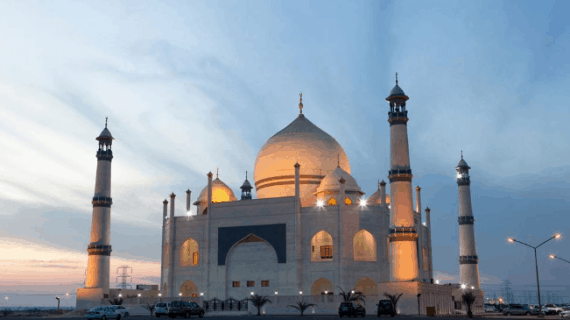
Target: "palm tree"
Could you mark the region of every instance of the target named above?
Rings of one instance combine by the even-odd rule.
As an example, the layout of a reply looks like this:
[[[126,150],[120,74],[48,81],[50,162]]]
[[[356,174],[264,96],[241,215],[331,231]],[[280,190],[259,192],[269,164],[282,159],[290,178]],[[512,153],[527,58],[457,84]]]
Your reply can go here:
[[[465,304],[467,305],[468,309],[467,314],[469,318],[473,318],[473,314],[471,308],[472,304],[475,302],[476,298],[472,291],[469,291],[462,295],[462,299]]]
[[[387,297],[392,303],[394,308],[394,312],[396,315],[398,314],[397,309],[397,305],[398,301],[401,297],[404,294],[402,293],[390,294],[386,292],[385,291],[384,296]]]
[[[152,305],[148,303],[146,303],[146,304],[142,306],[149,311],[151,316],[152,316],[153,313],[156,306],[154,305]]]
[[[359,292],[354,293],[354,291],[350,291],[346,292],[341,288],[337,286],[338,287],[340,291],[339,295],[343,296],[343,301],[347,302],[360,301],[364,304],[365,304],[365,300],[366,296],[363,294]]]
[[[317,306],[316,304],[299,301],[295,304],[297,305],[288,305],[288,307],[291,307],[296,309],[300,311],[302,316],[304,315],[304,311],[310,307]]]
[[[266,297],[268,296],[263,296],[256,294],[255,294],[245,300],[251,301],[253,305],[257,308],[257,316],[259,316],[261,315],[260,311],[263,306],[267,303],[271,303],[271,301]]]
[[[113,298],[108,300],[111,305],[122,305],[123,301],[123,299],[121,298]]]

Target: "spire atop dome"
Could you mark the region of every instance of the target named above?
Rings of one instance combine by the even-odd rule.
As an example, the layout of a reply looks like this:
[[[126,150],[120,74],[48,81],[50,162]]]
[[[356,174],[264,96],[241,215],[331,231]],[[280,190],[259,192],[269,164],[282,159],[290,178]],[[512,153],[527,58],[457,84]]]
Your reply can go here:
[[[105,126],[106,129],[107,127],[107,125],[108,117],[106,117]]]
[[[398,84],[398,74],[396,71],[395,75],[396,87]]]
[[[298,107],[299,105],[300,114],[302,114],[303,105],[302,100],[303,102],[302,97],[302,92],[299,93],[300,100],[299,104]]]
[[[341,154],[337,153],[337,167],[340,167],[340,155]]]

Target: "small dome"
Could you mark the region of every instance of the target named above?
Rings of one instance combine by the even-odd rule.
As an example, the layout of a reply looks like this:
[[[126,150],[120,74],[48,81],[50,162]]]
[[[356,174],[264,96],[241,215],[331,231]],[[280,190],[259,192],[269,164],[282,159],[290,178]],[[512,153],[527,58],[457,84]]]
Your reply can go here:
[[[218,178],[212,181],[212,202],[215,203],[219,202],[238,201],[234,194],[232,190],[223,182]],[[207,204],[208,192],[208,186],[206,186],[201,192],[197,200],[194,204],[195,205],[203,202]]]
[[[345,192],[356,192],[361,194],[365,194],[361,190],[356,181],[351,175],[341,168],[337,167],[336,169],[328,173],[323,179],[317,189],[317,193],[328,191],[338,191],[340,187],[340,183],[339,181],[342,177],[345,181]]]
[[[457,168],[465,168],[470,169],[470,168],[466,162],[462,157],[457,166]]]
[[[243,184],[240,188],[242,189],[247,188],[251,189],[252,187],[252,186],[248,180],[249,179],[246,179]]]
[[[99,137],[96,138],[96,140],[105,139],[114,139],[111,134],[109,130],[105,127],[99,136]]]
[[[378,190],[373,193],[368,199],[366,199],[367,204],[372,205],[377,205],[381,204],[382,199],[381,198],[381,192],[379,188]],[[389,204],[390,202],[390,195],[388,194],[386,194],[386,203]]]

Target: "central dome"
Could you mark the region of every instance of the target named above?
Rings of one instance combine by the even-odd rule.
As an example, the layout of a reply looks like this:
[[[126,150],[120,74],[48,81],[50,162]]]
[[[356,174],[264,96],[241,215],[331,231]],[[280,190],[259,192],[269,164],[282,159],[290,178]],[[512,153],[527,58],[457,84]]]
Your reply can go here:
[[[349,160],[340,144],[331,136],[308,120],[302,113],[293,122],[270,138],[259,151],[255,162],[254,179],[258,198],[266,198],[294,196],[295,163],[300,163],[300,182],[302,205],[309,205],[316,199],[314,194],[318,186],[327,173],[335,169],[338,165],[349,174],[350,172]]]

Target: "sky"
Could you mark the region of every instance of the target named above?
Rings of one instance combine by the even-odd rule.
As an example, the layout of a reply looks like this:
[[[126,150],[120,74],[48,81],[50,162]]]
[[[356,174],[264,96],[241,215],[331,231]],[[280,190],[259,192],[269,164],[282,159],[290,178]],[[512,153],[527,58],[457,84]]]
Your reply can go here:
[[[568,221],[570,182],[569,150],[570,24],[565,14],[570,8],[568,1],[139,1],[1,1],[0,12],[0,161],[0,294],[66,294],[83,285],[90,231],[98,136],[107,116],[113,137],[112,276],[120,265],[132,265],[134,283],[159,283],[162,202],[172,191],[178,195],[177,208],[183,208],[186,188],[192,190],[194,199],[207,183],[206,173],[219,168],[221,179],[237,193],[247,171],[252,172],[256,154],[267,139],[296,118],[299,92],[303,91],[304,115],[338,140],[349,158],[353,176],[368,196],[376,190],[378,180],[387,180],[389,153],[388,97],[398,71],[399,83],[408,96],[410,156],[415,185],[422,186],[422,204],[432,209],[433,267],[440,282],[458,282],[457,189],[454,172],[462,150],[471,168],[471,188],[482,286],[492,293],[505,279],[525,290],[535,290],[535,275],[532,249],[506,243],[507,236],[536,245],[560,231],[563,239],[549,242],[537,251],[542,290],[558,293],[570,302],[569,264],[547,258],[552,253],[570,260]]]

